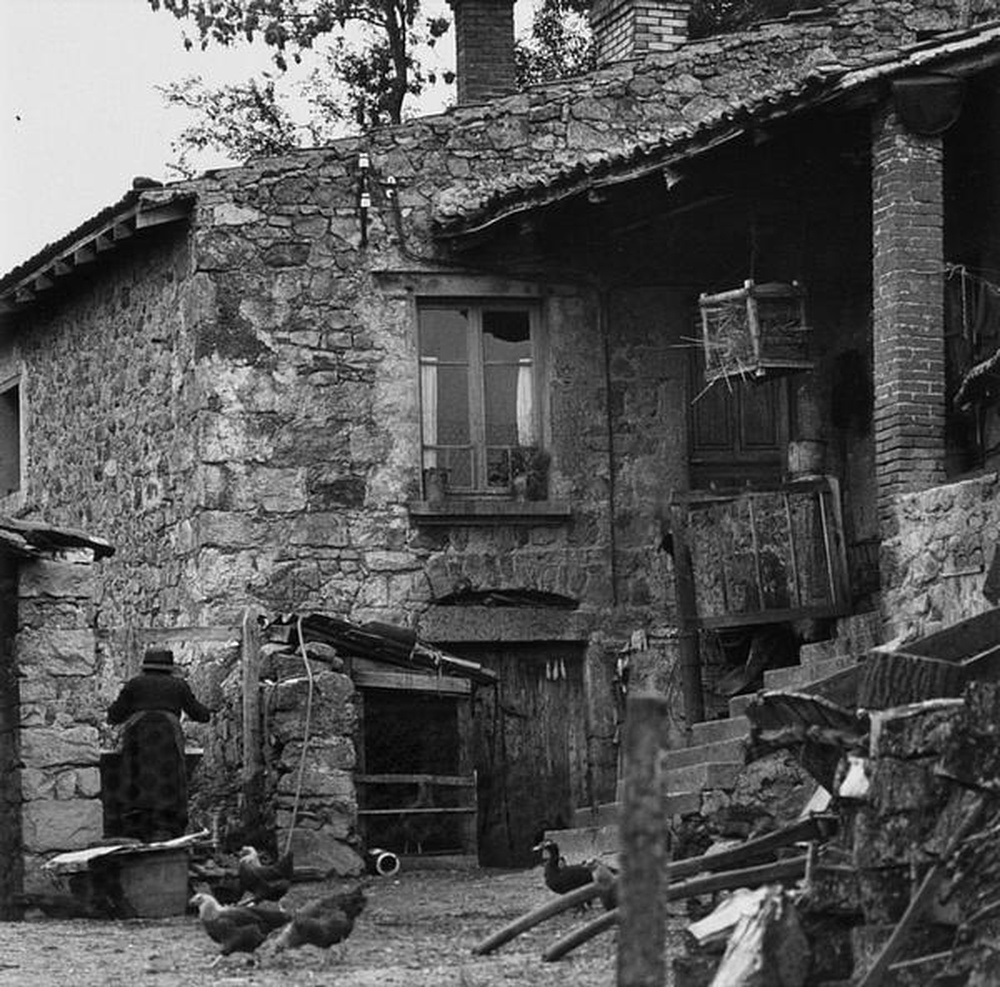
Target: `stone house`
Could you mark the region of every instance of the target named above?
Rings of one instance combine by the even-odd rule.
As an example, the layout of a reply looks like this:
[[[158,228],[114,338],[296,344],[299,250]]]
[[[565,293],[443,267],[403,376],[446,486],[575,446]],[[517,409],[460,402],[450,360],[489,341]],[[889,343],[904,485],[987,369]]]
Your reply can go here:
[[[445,114],[159,188],[139,180],[121,199],[0,279],[0,440],[5,514],[94,532],[116,548],[93,572],[93,683],[86,700],[53,707],[52,729],[85,725],[88,739],[62,767],[98,764],[104,703],[137,660],[137,640],[171,640],[197,689],[226,715],[205,734],[199,786],[213,804],[235,806],[241,732],[239,640],[250,613],[316,612],[396,625],[499,676],[472,698],[483,862],[525,863],[535,830],[614,797],[623,680],[656,686],[674,697],[676,738],[713,710],[711,687],[754,628],[881,609],[886,637],[920,632],[976,609],[998,522],[990,359],[1000,342],[995,306],[1000,267],[1000,9],[985,0],[839,0],[737,34],[687,41],[687,2],[597,1],[592,14],[602,66],[592,74],[509,95],[510,0],[455,0],[460,104]],[[789,522],[768,537],[726,491],[750,481],[780,498],[749,508]],[[342,746],[335,765],[349,822],[353,757]],[[31,845],[25,830],[24,886],[31,887],[48,846]],[[28,807],[30,760],[22,748],[21,780],[7,792]],[[45,799],[78,799],[82,793],[56,784]],[[100,834],[68,834],[67,850]],[[337,702],[365,704],[337,685]],[[722,602],[703,620],[713,586]]]

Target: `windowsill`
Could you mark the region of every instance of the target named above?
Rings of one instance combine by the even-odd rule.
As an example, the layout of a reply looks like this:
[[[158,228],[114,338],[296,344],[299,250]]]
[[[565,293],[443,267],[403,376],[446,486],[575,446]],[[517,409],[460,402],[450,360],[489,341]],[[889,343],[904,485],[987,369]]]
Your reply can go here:
[[[560,523],[572,516],[570,505],[563,501],[518,501],[495,498],[470,498],[450,497],[441,502],[411,501],[408,505],[410,517],[418,523],[427,525],[442,524],[533,524]]]

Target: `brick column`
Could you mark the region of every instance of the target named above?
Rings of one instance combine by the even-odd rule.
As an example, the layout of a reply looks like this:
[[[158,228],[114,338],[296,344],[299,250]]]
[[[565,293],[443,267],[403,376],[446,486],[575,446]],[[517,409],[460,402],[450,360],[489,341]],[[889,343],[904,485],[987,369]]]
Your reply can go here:
[[[461,105],[481,102],[514,92],[514,33],[513,0],[448,0],[454,12],[455,25],[457,102]]]
[[[878,507],[884,536],[892,533],[893,505],[898,494],[932,487],[944,480],[945,375],[942,138],[918,136],[905,131],[890,104],[877,114],[873,124],[872,158],[875,460]]]
[[[591,6],[590,19],[598,65],[607,66],[627,59],[641,57],[652,52],[668,52],[676,49],[687,41],[687,27],[691,4],[690,0],[594,0]]]

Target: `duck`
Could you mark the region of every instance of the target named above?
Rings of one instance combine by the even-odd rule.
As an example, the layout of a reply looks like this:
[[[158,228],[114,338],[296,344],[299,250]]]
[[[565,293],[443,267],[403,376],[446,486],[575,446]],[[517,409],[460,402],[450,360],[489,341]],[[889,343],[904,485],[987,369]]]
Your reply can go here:
[[[544,878],[546,886],[556,894],[564,894],[593,882],[594,878],[591,868],[583,864],[567,864],[562,861],[558,845],[550,839],[544,839],[532,849],[542,853],[545,859]]]

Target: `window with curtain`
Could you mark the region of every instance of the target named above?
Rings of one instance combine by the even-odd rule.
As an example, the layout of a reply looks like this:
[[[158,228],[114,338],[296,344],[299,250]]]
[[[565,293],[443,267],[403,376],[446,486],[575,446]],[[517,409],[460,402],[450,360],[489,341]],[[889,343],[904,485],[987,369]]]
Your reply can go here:
[[[537,309],[523,304],[461,301],[424,303],[419,306],[419,333],[422,451],[425,481],[430,470],[445,477],[448,491],[464,493],[507,493],[517,477],[528,469],[530,459],[537,454],[540,434],[535,347],[537,343]]]

